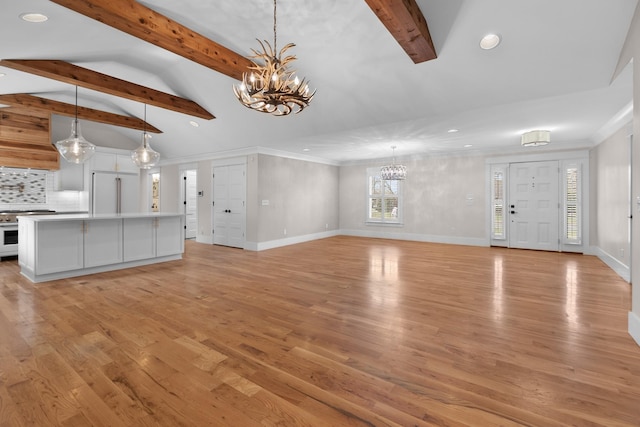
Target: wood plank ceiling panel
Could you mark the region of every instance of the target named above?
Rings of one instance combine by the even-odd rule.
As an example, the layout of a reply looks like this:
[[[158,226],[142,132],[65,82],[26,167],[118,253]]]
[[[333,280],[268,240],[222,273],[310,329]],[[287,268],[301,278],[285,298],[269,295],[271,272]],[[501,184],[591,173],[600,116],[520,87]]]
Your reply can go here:
[[[30,110],[10,108],[0,108],[0,165],[10,167],[44,169],[59,169],[59,154],[50,142],[50,114],[43,112],[32,114]]]
[[[110,26],[159,47],[238,80],[242,80],[242,75],[253,64],[250,60],[165,16],[133,0],[111,0],[107,1],[89,0],[51,0],[55,3]]]
[[[186,114],[208,120],[215,118],[212,114],[193,101],[159,91],[72,64],[58,60],[34,60],[4,59],[0,61],[1,66],[79,86],[116,96],[151,105],[161,108]]]
[[[420,9],[415,0],[365,0],[369,6],[413,61],[416,64],[438,58],[435,49],[428,27],[426,19]]]
[[[40,111],[49,112],[64,116],[75,117],[76,107],[75,105],[52,100],[38,97],[27,94],[6,94],[0,96],[0,104],[3,104],[18,108],[22,108],[27,111]],[[162,133],[162,131],[138,118],[116,114],[84,107],[78,106],[77,111],[78,118],[101,123],[137,130],[145,130],[151,133]]]

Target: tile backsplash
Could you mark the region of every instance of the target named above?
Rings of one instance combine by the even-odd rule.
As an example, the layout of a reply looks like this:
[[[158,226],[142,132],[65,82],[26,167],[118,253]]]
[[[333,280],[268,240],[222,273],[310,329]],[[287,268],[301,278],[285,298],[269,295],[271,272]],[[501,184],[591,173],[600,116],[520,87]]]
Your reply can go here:
[[[82,200],[88,196],[84,192],[74,191],[55,191],[56,180],[55,173],[50,171],[6,168],[0,168],[0,210],[40,210],[47,209],[59,212],[70,212],[81,211]]]
[[[39,172],[12,170],[6,170],[2,169],[0,172],[0,203],[7,204],[46,204],[46,191],[47,173],[43,171]]]

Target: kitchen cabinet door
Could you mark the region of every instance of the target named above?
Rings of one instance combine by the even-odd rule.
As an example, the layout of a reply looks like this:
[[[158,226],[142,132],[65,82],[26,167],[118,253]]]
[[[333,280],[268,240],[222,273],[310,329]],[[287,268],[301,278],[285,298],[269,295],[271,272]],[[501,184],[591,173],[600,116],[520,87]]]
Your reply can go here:
[[[116,168],[117,172],[139,174],[139,169],[133,161],[130,153],[125,154],[116,154],[116,161],[117,165]]]
[[[161,256],[174,255],[183,252],[184,239],[183,234],[184,226],[182,217],[158,217],[156,223],[156,256],[160,257]]]
[[[83,234],[83,221],[69,220],[71,221],[38,222],[36,225],[35,248],[36,252],[36,259],[35,263],[37,271],[35,273],[39,275],[80,269],[84,268]]]
[[[84,229],[84,268],[120,263],[123,261],[123,247],[122,240],[123,230],[122,219],[103,219],[97,220],[85,221]]]
[[[150,218],[127,218],[123,219],[123,226],[124,262],[153,258],[156,252],[156,241],[155,218]]]

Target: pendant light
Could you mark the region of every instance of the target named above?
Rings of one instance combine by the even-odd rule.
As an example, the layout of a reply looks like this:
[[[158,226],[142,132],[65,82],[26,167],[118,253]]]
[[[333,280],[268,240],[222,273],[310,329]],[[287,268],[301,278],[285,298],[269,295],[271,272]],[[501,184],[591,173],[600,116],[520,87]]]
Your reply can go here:
[[[142,144],[135,150],[131,151],[131,157],[136,166],[142,169],[149,169],[156,165],[160,158],[160,154],[152,149],[148,141],[151,137],[146,131],[146,103],[144,109],[144,119],[142,140]]]
[[[83,163],[93,156],[95,152],[95,145],[88,141],[82,136],[80,126],[78,119],[78,89],[76,85],[75,92],[75,117],[72,123],[71,133],[68,138],[55,143],[56,148],[60,154],[67,162],[79,164],[79,163]]]

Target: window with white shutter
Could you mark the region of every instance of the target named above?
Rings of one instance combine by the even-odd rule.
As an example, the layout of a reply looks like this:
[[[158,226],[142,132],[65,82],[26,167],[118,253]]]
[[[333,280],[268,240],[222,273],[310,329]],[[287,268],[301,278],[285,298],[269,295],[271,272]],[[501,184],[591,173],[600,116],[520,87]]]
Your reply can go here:
[[[366,223],[402,224],[402,181],[394,180],[385,180],[380,177],[380,168],[367,168],[367,212]]]

